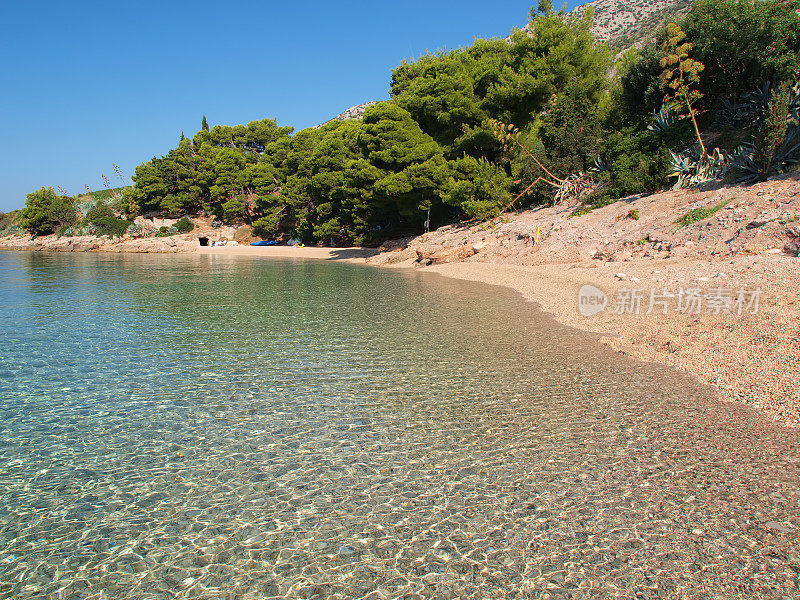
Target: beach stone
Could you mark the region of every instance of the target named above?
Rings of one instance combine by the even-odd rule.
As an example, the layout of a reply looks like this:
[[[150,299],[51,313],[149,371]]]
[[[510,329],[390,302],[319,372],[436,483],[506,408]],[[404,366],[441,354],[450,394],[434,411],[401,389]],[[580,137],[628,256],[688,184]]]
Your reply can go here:
[[[426,265],[442,264],[466,259],[474,255],[479,251],[472,245],[468,245],[455,248],[447,248],[435,250],[421,249],[416,249],[417,261]]]
[[[197,566],[204,567],[209,565],[213,563],[213,557],[209,555],[201,554],[197,554],[194,558],[193,564]]]
[[[794,529],[773,521],[766,522],[766,528],[783,533],[790,533],[794,531]]]
[[[747,225],[747,229],[752,229],[761,227],[765,225],[770,222],[777,220],[780,216],[778,214],[770,212],[766,212],[760,214]]]

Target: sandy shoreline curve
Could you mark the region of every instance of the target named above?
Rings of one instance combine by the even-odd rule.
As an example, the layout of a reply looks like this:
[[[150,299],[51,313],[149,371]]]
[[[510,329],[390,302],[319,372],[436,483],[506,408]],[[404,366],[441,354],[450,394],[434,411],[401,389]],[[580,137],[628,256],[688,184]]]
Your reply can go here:
[[[687,260],[665,261],[654,270],[652,261],[625,263],[625,280],[618,279],[620,265],[554,264],[527,266],[481,262],[456,262],[425,267],[421,270],[459,279],[501,286],[517,291],[562,324],[600,336],[601,341],[616,351],[640,360],[665,364],[691,374],[718,389],[721,400],[751,404],[774,420],[790,427],[800,427],[800,301],[800,265],[797,260],[783,257],[744,257],[721,265],[717,262]],[[763,290],[762,301],[758,313],[682,314],[672,311],[663,314],[659,309],[647,315],[647,298],[643,302],[641,314],[617,314],[612,302],[621,289],[675,289],[693,285]],[[587,284],[602,290],[609,297],[610,305],[602,312],[591,317],[582,316],[578,307],[579,291]],[[396,268],[413,268],[408,264],[400,263]]]

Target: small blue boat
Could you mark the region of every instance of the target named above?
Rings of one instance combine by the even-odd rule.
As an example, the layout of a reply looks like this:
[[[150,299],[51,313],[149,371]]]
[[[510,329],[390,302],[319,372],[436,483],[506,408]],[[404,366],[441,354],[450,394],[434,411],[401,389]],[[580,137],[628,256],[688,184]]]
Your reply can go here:
[[[272,240],[266,240],[262,241],[253,242],[249,245],[254,246],[277,246],[279,242]]]

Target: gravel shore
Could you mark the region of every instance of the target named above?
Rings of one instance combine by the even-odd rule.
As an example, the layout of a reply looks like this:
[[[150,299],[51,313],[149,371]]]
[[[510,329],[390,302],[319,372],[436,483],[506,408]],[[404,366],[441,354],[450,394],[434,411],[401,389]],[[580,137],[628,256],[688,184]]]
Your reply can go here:
[[[748,257],[723,263],[676,260],[654,265],[650,261],[621,265],[548,265],[530,266],[469,262],[434,265],[425,269],[445,276],[508,287],[518,291],[562,323],[600,335],[603,341],[615,349],[638,359],[664,363],[696,375],[704,382],[717,386],[724,400],[750,403],[785,425],[796,427],[800,425],[800,386],[798,368],[800,352],[800,265],[796,259],[777,257]],[[665,286],[669,292],[695,287],[705,290],[732,290],[734,297],[739,289],[763,291],[757,313],[746,310],[740,315],[734,310],[717,315],[702,309],[700,314],[685,314],[673,309],[663,313],[661,304],[648,315],[651,288],[661,295]],[[579,312],[578,299],[581,288],[589,283],[607,294],[609,303],[605,310],[592,317],[585,317]],[[618,313],[614,302],[622,290],[643,289],[640,314]]]
[[[784,425],[800,427],[800,267],[800,177],[794,174],[752,186],[730,186],[704,192],[667,192],[643,198],[626,199],[576,218],[573,207],[558,206],[508,215],[489,223],[452,226],[386,246],[382,254],[366,262],[379,266],[420,269],[462,279],[508,287],[518,291],[564,324],[597,334],[614,349],[641,360],[662,362],[696,375],[701,381],[717,387],[723,400],[749,403]],[[584,316],[578,306],[580,289],[588,285],[605,295],[607,306],[593,316]],[[684,225],[677,222],[693,211],[713,207],[712,215]],[[637,308],[630,305],[634,293],[640,299]],[[695,294],[696,304],[686,307],[690,294]],[[758,294],[758,306],[749,305]]]

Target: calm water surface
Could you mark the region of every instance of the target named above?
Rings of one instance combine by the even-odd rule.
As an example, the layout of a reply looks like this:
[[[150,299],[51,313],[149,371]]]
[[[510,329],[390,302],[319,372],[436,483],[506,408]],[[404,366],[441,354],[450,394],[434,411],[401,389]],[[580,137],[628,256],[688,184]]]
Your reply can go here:
[[[0,253],[0,598],[272,599],[276,598],[797,598],[800,583],[799,434],[767,423],[747,408],[719,404],[705,388],[668,369],[621,359],[584,336],[555,325],[511,292],[418,274],[319,262],[197,256],[137,256]]]

